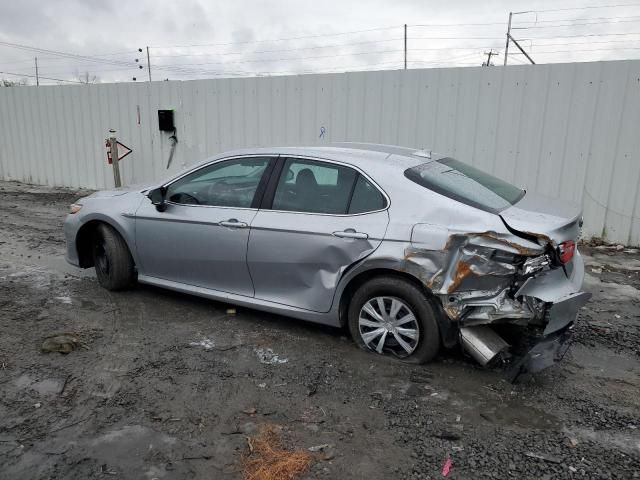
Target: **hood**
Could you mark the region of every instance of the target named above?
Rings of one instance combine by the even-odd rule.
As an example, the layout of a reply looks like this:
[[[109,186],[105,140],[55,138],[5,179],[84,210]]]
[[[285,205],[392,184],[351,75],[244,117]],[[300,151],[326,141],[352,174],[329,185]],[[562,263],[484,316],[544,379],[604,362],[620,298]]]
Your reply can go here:
[[[133,185],[131,186],[122,187],[109,190],[103,190],[95,192],[94,193],[82,198],[85,199],[91,199],[110,198],[118,196],[124,195],[131,192],[139,192],[143,190],[148,186],[144,185]]]
[[[513,233],[526,237],[537,237],[539,241],[546,243],[549,239],[556,244],[569,240],[577,241],[582,225],[582,212],[580,207],[564,200],[555,199],[532,193],[527,192],[519,202],[499,213],[503,221]]]

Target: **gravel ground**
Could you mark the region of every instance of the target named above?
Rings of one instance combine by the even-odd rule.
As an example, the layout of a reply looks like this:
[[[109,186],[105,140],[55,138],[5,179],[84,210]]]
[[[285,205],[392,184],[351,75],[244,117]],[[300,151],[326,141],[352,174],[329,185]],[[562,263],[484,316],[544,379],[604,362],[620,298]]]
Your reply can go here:
[[[245,309],[228,315],[227,305],[144,286],[116,294],[100,289],[92,273],[65,265],[62,223],[67,208],[81,193],[0,181],[0,478],[23,479],[151,478],[239,479],[239,459],[247,447],[246,436],[263,424],[281,425],[287,444],[301,449],[325,444],[305,478],[419,479],[440,478],[444,461],[451,457],[450,479],[640,478],[640,413],[639,390],[640,256],[633,248],[620,251],[604,246],[582,248],[587,264],[586,288],[595,295],[581,313],[574,344],[563,362],[522,384],[512,385],[503,380],[503,372],[482,369],[457,351],[447,352],[428,366],[410,366],[358,351],[344,332]],[[39,351],[44,338],[57,333],[72,333],[81,339],[83,346],[67,355]]]

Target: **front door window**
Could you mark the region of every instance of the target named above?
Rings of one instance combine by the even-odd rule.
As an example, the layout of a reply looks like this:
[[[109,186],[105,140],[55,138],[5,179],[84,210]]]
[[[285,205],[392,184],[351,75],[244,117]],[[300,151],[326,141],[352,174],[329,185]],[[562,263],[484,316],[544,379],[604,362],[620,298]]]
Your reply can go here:
[[[261,179],[270,159],[266,157],[250,157],[219,162],[202,168],[172,183],[167,189],[166,199],[170,202],[178,204],[250,208]]]

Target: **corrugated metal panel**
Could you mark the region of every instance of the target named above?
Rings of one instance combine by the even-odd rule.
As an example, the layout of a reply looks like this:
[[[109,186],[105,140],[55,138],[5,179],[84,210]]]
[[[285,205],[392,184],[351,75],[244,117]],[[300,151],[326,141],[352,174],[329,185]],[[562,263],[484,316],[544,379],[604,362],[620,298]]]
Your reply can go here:
[[[328,143],[334,141],[365,141],[428,148],[462,159],[538,193],[582,203],[585,211],[585,233],[640,246],[640,134],[640,61],[606,62],[478,68],[413,70],[260,78],[94,85],[0,88],[0,178],[57,186],[111,188],[113,175],[105,160],[104,140],[110,127],[117,129],[119,139],[134,150],[122,163],[122,177],[127,184],[156,181],[206,157],[230,149],[248,146]],[[179,143],[170,169],[165,168],[170,149],[169,134],[157,131],[157,109],[175,108]]]

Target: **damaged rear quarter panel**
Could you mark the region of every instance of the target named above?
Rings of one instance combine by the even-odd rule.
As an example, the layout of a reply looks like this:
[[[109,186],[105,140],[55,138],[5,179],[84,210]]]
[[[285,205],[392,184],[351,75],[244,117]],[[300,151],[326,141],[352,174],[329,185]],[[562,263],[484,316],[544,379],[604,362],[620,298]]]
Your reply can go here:
[[[423,232],[429,226],[417,225],[413,232],[410,245],[405,249],[403,269],[408,272],[421,271],[420,278],[433,294],[439,297],[448,316],[452,319],[458,319],[464,308],[472,305],[485,306],[497,312],[507,306],[505,314],[516,318],[532,316],[523,310],[520,302],[511,302],[504,292],[514,284],[518,270],[516,260],[521,257],[539,255],[543,253],[542,247],[526,240],[516,239],[509,232],[484,231],[463,233],[459,232],[449,233],[444,246],[440,244],[430,245],[425,242]],[[442,247],[438,251],[429,247]],[[486,319],[496,318],[495,315]],[[504,305],[510,302],[514,305]]]
[[[366,260],[367,264],[382,262],[391,268],[409,274],[417,279],[439,299],[449,319],[457,320],[466,304],[477,302],[495,305],[508,301],[503,293],[505,289],[512,286],[517,270],[513,260],[518,256],[542,255],[544,248],[536,243],[518,237],[509,232],[499,216],[462,204],[455,204],[455,208],[447,208],[452,202],[448,199],[444,204],[438,201],[440,195],[428,191],[425,196],[434,196],[433,200],[420,205],[410,202],[405,203],[403,214],[395,216],[390,212],[392,220],[382,245],[372,257]],[[521,310],[515,313],[515,317],[524,316]],[[403,223],[394,221],[395,218],[403,218]],[[514,307],[506,310],[513,312],[518,309]]]

